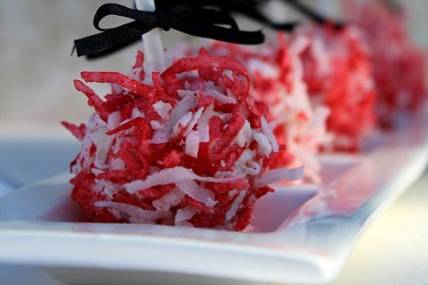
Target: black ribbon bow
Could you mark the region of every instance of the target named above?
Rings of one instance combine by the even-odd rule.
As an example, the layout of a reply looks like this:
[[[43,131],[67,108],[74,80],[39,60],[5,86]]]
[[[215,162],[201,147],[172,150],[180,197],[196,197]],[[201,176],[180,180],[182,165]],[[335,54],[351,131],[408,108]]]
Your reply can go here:
[[[101,6],[97,11],[94,17],[93,22],[94,27],[101,32],[90,36],[75,40],[74,47],[78,56],[98,57],[110,53],[126,46],[131,43],[140,40],[143,34],[155,28],[160,28],[167,30],[171,28],[194,36],[209,38],[229,42],[244,44],[258,44],[264,42],[264,34],[260,31],[244,31],[240,30],[234,18],[224,11],[218,10],[212,7],[197,7],[186,5],[159,5],[154,12],[141,11],[118,4],[109,3]],[[113,28],[102,28],[100,25],[101,20],[109,15],[114,15],[132,19],[135,21]]]

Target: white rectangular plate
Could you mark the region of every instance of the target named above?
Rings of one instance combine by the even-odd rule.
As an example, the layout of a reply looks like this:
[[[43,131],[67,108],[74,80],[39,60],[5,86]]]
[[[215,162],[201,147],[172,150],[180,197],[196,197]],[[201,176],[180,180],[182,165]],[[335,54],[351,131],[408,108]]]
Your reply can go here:
[[[155,276],[162,276],[177,283],[180,276],[201,276],[205,278],[220,278],[264,282],[287,282],[305,284],[321,284],[331,281],[338,273],[358,238],[372,219],[422,174],[428,160],[428,138],[427,119],[418,118],[408,123],[406,127],[392,133],[380,135],[376,144],[361,155],[341,155],[323,156],[322,185],[306,185],[284,188],[279,187],[276,192],[268,195],[258,202],[251,232],[232,232],[215,230],[151,225],[84,223],[78,210],[69,200],[68,175],[60,176],[29,186],[0,198],[0,262],[34,265],[42,266],[55,277],[73,284],[131,284]]]

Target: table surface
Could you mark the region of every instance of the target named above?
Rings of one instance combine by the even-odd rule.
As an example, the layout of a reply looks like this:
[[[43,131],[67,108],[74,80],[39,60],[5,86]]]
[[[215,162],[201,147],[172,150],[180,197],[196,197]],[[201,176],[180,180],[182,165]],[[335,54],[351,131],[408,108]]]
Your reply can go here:
[[[409,189],[371,225],[361,238],[337,279],[328,285],[381,285],[385,284],[392,285],[428,285],[428,227],[426,220],[428,213],[428,172],[422,178]],[[61,285],[37,269],[29,267],[22,267],[10,265],[1,265],[0,270],[0,285]]]
[[[368,228],[361,238],[336,281],[328,285],[381,285],[385,284],[392,285],[428,285],[428,225],[427,221],[428,213],[428,171],[424,176],[420,179],[410,188]]]

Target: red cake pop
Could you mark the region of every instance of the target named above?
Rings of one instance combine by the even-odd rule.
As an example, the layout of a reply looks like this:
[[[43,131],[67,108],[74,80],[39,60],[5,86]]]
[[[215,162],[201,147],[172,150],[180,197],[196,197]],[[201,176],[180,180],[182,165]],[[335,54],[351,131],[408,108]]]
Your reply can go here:
[[[139,53],[131,75],[127,76],[116,72],[81,72],[82,80],[88,82],[109,83],[114,86],[113,91],[102,99],[80,80],[75,80],[75,88],[87,96],[88,103],[96,110],[87,124],[78,126],[63,123],[82,143],[81,151],[70,166],[74,177],[71,181],[73,185],[72,199],[79,204],[89,219],[100,222],[156,223],[161,224],[244,230],[251,221],[255,201],[272,190],[268,185],[282,179],[297,179],[302,177],[302,168],[291,169],[277,168],[276,158],[282,155],[285,146],[279,145],[263,113],[266,108],[254,103],[250,95],[250,80],[247,70],[238,62],[228,57],[212,56],[202,49],[197,56],[179,59],[161,73],[153,72],[151,85],[144,84],[148,76],[143,69],[144,55]]]
[[[331,145],[326,150],[354,151],[358,150],[364,137],[372,130],[375,124],[374,106],[376,97],[374,86],[370,54],[368,48],[357,30],[350,27],[346,27],[339,30],[328,26],[308,26],[296,30],[291,41],[299,41],[307,45],[300,54],[303,65],[303,72],[313,104],[320,104],[328,106],[330,113],[327,119],[328,130],[334,135]]]
[[[427,87],[425,81],[427,77],[426,64],[426,54],[413,43],[407,31],[407,20],[405,12],[402,7],[398,9],[389,8],[383,3],[376,1],[346,1],[344,10],[349,21],[357,26],[362,32],[372,52],[372,58],[374,71],[375,85],[378,95],[376,109],[381,126],[389,128],[397,124],[402,115],[410,113],[419,109],[427,99]]]
[[[326,131],[325,120],[329,110],[322,106],[313,107],[310,102],[306,85],[303,79],[303,67],[299,55],[302,46],[298,44],[288,45],[285,35],[280,34],[276,41],[266,44],[260,49],[252,49],[241,46],[217,42],[209,46],[209,51],[219,55],[227,55],[242,62],[248,69],[253,82],[253,88],[249,91],[259,104],[268,106],[266,112],[269,116],[270,123],[279,142],[287,145],[287,150],[279,158],[278,163],[284,166],[292,166],[305,165],[305,176],[308,181],[315,182],[320,182],[320,166],[316,155],[323,144],[327,143],[330,139]]]

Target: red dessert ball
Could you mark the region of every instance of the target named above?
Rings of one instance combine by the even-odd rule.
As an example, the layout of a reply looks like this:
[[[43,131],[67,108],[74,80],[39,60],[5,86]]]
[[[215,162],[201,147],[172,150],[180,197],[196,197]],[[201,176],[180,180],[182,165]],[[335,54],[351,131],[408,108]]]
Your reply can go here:
[[[81,72],[83,81],[75,80],[75,88],[87,96],[89,104],[95,111],[86,124],[79,126],[63,123],[81,142],[81,150],[71,165],[73,190],[72,198],[83,210],[90,220],[100,222],[144,223],[244,230],[251,223],[255,201],[273,189],[268,185],[282,179],[296,179],[302,177],[302,168],[288,169],[277,167],[276,159],[285,149],[284,145],[279,145],[267,120],[264,116],[262,107],[249,96],[251,82],[247,71],[242,64],[228,57],[211,56],[203,48],[198,55],[177,60],[161,73],[145,74],[143,67],[144,55],[140,52],[129,76],[114,72]],[[112,92],[102,99],[84,82],[112,83]]]

